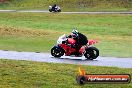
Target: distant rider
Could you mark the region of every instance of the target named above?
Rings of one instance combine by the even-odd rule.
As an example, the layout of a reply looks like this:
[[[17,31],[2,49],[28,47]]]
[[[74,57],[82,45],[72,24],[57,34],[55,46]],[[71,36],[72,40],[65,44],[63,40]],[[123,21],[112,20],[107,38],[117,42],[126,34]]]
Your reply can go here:
[[[57,7],[57,5],[55,3],[52,7],[52,11],[56,11]]]

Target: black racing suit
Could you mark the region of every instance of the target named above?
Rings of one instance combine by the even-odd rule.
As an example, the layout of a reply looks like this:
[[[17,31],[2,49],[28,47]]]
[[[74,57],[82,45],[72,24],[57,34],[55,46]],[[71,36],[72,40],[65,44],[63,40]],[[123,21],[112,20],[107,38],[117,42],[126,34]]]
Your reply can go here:
[[[56,13],[56,4],[52,6],[52,11],[55,11]]]
[[[74,40],[76,40],[78,45],[82,45],[82,46],[87,44],[88,42],[88,40],[86,36],[81,33],[78,33],[78,38]]]
[[[78,33],[78,37],[73,39],[77,40],[76,41],[76,42],[75,46],[74,46],[77,52],[76,53],[78,56],[79,54],[79,52],[80,48],[88,43],[88,40],[86,36],[81,33]],[[69,39],[70,38],[73,36],[69,35]]]

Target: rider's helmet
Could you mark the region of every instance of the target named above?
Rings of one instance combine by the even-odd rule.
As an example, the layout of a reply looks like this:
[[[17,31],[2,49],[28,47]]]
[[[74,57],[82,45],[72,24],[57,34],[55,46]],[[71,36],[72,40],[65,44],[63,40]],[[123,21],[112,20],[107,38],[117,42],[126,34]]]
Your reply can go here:
[[[78,31],[74,29],[73,31],[72,29],[72,33],[77,33],[78,35]]]
[[[53,7],[56,7],[58,5],[54,4]]]
[[[77,30],[73,30],[71,36],[74,38],[78,38],[78,31]]]

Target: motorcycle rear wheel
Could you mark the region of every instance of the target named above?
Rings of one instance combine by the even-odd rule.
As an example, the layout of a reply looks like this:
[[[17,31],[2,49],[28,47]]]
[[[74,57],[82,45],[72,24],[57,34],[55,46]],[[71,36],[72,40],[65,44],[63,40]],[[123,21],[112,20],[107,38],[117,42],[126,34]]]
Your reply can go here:
[[[97,58],[99,55],[99,50],[95,47],[89,47],[86,49],[86,53],[84,54],[85,58],[92,60]]]
[[[61,12],[61,9],[59,9],[58,12]]]

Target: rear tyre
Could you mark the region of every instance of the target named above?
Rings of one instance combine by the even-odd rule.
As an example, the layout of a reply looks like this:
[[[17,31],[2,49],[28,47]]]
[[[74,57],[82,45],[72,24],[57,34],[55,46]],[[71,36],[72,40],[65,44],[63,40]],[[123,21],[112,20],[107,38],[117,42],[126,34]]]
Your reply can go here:
[[[95,47],[89,47],[86,49],[86,53],[84,54],[85,58],[92,60],[97,58],[99,55],[99,50]]]
[[[60,57],[64,55],[64,51],[63,48],[62,48],[59,46],[54,46],[51,50],[51,55],[55,57]]]
[[[59,9],[58,12],[61,12],[61,9]]]

